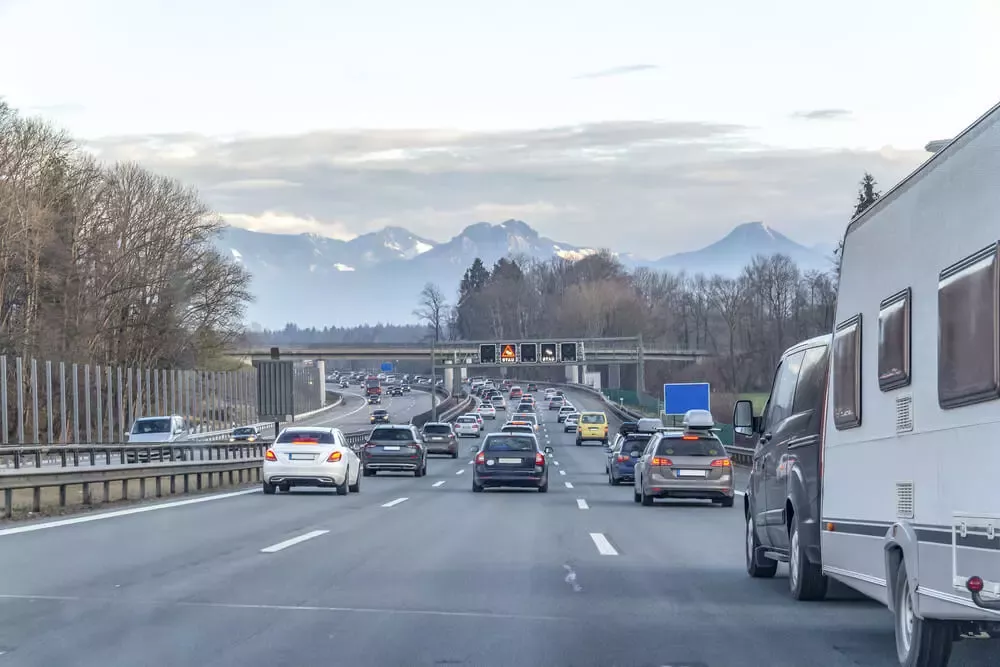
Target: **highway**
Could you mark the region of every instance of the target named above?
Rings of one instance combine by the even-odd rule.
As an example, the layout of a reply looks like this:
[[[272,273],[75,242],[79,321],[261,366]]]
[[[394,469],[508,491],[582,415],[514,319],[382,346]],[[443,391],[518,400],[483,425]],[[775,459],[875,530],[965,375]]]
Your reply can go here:
[[[344,399],[341,405],[323,411],[295,423],[295,425],[325,426],[339,428],[346,433],[362,430],[371,427],[369,411],[380,408],[388,410],[391,418],[397,422],[406,422],[414,416],[431,409],[430,391],[414,390],[400,397],[383,396],[381,405],[368,406],[367,400],[362,394],[362,388],[356,387],[345,389],[328,385],[332,390],[341,394]]]
[[[97,513],[58,523],[19,523],[0,534],[0,665],[101,667],[149,665],[252,666],[331,664],[355,667],[441,665],[579,667],[712,667],[895,666],[892,618],[883,607],[844,593],[825,603],[795,603],[788,597],[785,566],[774,580],[750,580],[744,571],[742,503],[727,509],[700,502],[659,501],[653,508],[634,504],[630,485],[608,486],[600,445],[577,447],[550,411],[541,408],[541,444],[555,447],[549,493],[526,490],[471,493],[471,457],[478,440],[467,439],[460,459],[432,457],[427,478],[387,474],[364,479],[360,493],[338,498],[333,492],[305,490],[265,497],[257,488],[142,506],[137,511]],[[953,664],[986,665],[985,644],[958,644]],[[346,409],[336,425],[346,429],[368,411]],[[599,410],[596,398],[570,391],[574,405]]]

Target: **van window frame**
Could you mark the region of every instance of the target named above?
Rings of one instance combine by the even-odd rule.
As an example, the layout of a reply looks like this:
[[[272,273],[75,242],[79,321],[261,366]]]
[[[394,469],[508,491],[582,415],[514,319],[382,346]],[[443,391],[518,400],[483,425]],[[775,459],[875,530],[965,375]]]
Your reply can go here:
[[[862,423],[862,357],[863,337],[862,314],[859,313],[841,322],[835,327],[831,355],[832,395],[831,399],[834,425],[837,430],[845,430],[860,427]],[[845,378],[851,391],[844,402],[850,402],[850,406],[842,405],[839,393],[841,378],[848,368],[854,376]],[[853,359],[842,357],[845,352],[841,343],[848,336],[852,336],[855,341]],[[841,414],[846,407],[850,408],[851,414]]]
[[[938,366],[937,389],[939,406],[943,409],[951,409],[984,402],[1000,398],[1000,243],[993,243],[940,271],[938,283]],[[963,280],[981,275],[984,270],[991,271],[986,275],[989,293],[984,301],[992,311],[984,314],[982,320],[993,329],[989,336],[983,335],[981,340],[971,339],[969,321],[973,311],[956,313],[955,305],[962,302],[954,298],[955,286],[961,287]],[[953,376],[955,368],[983,371],[983,377],[970,382]],[[967,364],[955,364],[955,358],[964,353],[974,355]],[[956,321],[946,321],[957,314],[961,316]],[[984,265],[976,270],[972,270],[978,265]]]
[[[912,289],[908,287],[880,301],[878,320],[878,353],[877,368],[879,388],[883,393],[908,386],[912,383]],[[902,318],[900,338],[895,340],[887,340],[886,336],[887,324],[891,318],[898,316]],[[901,310],[895,307],[901,305]]]

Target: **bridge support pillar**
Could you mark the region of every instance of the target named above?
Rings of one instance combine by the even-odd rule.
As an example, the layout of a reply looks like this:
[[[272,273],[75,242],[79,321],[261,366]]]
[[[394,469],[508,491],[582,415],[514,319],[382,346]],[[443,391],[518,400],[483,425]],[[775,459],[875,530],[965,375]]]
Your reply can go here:
[[[327,404],[326,377],[325,360],[316,360],[316,366],[319,376],[319,381],[318,381],[320,396],[320,407],[325,407]]]
[[[566,383],[580,383],[579,370],[579,366],[575,365],[568,365],[565,367],[566,379]]]
[[[443,372],[444,383],[444,387],[449,391],[453,391],[454,387],[454,376],[455,376],[453,368],[445,368]]]
[[[609,388],[614,389],[621,389],[621,364],[611,364],[608,368],[608,380]]]

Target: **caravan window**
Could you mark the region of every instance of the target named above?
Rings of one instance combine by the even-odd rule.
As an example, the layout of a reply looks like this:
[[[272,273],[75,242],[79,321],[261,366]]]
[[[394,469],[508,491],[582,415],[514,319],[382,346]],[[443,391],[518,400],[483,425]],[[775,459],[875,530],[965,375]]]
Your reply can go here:
[[[941,408],[952,408],[994,399],[1000,396],[1000,380],[997,376],[997,357],[1000,346],[997,318],[1000,295],[998,269],[997,244],[994,244],[942,271],[939,278],[938,301],[938,400]]]
[[[910,340],[911,310],[910,304],[911,292],[908,288],[882,301],[879,314],[878,380],[881,391],[888,391],[909,385],[911,357]]]
[[[833,344],[833,402],[834,424],[838,430],[853,428],[861,425],[861,389],[860,385],[861,369],[861,315],[859,314],[837,326]]]

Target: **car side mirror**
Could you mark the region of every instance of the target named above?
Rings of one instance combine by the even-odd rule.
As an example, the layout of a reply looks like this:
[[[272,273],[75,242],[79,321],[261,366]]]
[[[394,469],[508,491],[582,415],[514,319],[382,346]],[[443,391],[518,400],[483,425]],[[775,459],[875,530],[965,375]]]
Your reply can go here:
[[[756,427],[759,422],[755,417],[753,413],[753,405],[751,401],[743,399],[735,402],[733,417],[734,432],[746,436],[751,436],[756,431]]]
[[[611,453],[612,449],[610,446],[605,446],[604,449],[605,453]]]
[[[554,452],[554,448],[550,446],[546,446],[544,449],[544,453],[547,454],[551,454]]]

